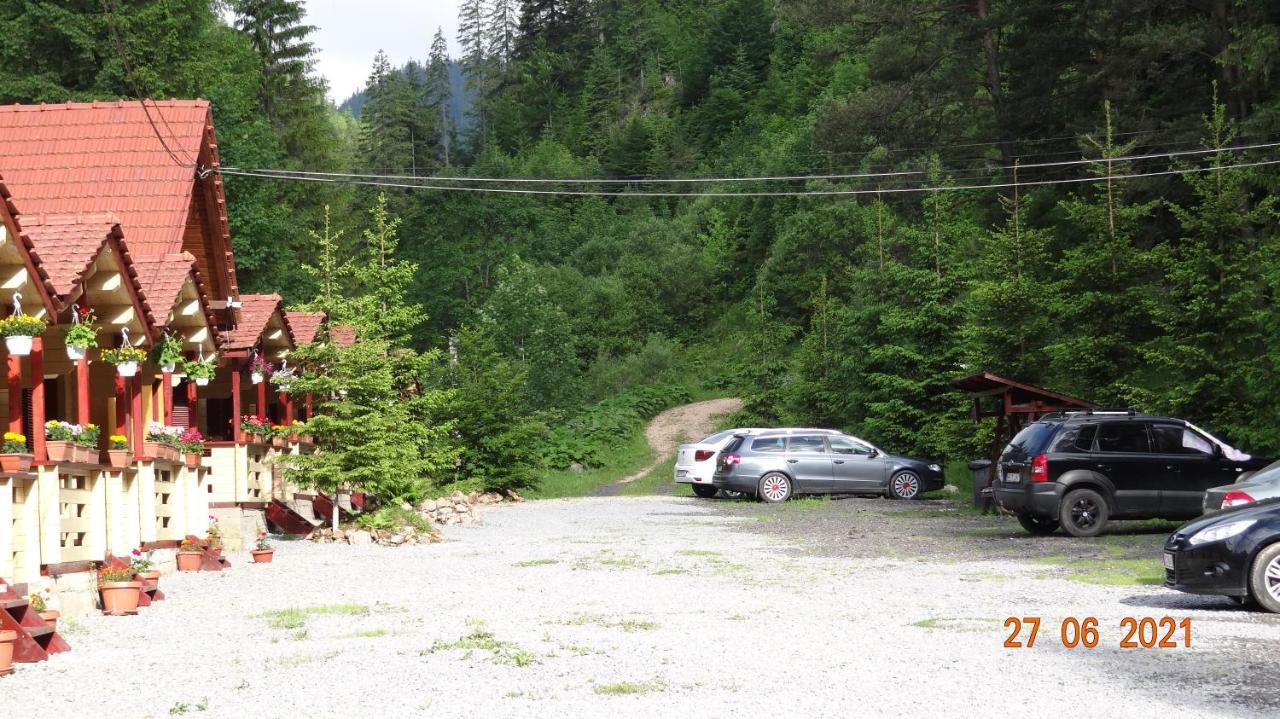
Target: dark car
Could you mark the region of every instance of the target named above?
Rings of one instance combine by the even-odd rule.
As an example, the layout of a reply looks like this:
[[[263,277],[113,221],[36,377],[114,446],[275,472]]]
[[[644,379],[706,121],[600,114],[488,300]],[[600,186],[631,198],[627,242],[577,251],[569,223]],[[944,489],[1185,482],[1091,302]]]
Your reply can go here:
[[[1228,596],[1243,604],[1252,601],[1269,611],[1280,613],[1280,499],[1273,499],[1229,509],[1188,523],[1169,537],[1164,548],[1164,563],[1166,571],[1166,587],[1190,593]]]
[[[1233,458],[1241,456],[1180,419],[1145,415],[1132,410],[1052,413],[1029,425],[1016,435],[1001,455],[992,484],[994,498],[1003,507],[1015,513],[1023,527],[1033,534],[1050,534],[1060,527],[1071,536],[1088,537],[1099,535],[1109,519],[1191,519],[1201,514],[1206,490],[1235,481],[1243,473],[1263,468],[1270,460]]]
[[[794,495],[807,494],[879,494],[898,499],[915,499],[925,492],[941,489],[945,485],[942,467],[934,462],[886,453],[861,439],[830,430],[798,429],[776,429],[740,434],[722,450],[713,481],[719,490],[744,492],[768,502],[782,502]]]

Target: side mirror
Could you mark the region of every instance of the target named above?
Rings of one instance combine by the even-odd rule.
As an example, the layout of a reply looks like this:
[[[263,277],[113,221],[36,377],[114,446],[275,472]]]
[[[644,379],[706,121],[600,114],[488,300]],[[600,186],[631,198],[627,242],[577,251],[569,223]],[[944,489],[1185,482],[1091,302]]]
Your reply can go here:
[[[868,456],[870,459],[874,459],[880,455],[879,450],[872,448]]]

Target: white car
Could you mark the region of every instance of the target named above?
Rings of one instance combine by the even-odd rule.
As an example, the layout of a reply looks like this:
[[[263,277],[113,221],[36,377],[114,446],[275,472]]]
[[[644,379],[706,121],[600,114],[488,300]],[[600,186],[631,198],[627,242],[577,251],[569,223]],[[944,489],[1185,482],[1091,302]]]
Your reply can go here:
[[[717,496],[717,490],[713,483],[718,453],[733,440],[735,436],[749,433],[760,430],[744,429],[732,429],[715,433],[694,444],[686,444],[678,446],[673,480],[678,484],[690,484],[696,496],[703,498],[711,498]],[[737,497],[741,494],[736,492],[730,493],[726,492],[726,496]]]

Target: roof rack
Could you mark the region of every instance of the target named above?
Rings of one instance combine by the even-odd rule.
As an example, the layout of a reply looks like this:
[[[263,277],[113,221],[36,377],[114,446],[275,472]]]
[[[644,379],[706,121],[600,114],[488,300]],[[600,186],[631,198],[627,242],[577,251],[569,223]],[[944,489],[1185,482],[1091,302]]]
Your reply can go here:
[[[1043,416],[1039,419],[1052,419],[1065,418],[1077,416],[1124,416],[1133,417],[1141,415],[1146,416],[1143,412],[1134,408],[1093,408],[1089,409],[1054,411]]]

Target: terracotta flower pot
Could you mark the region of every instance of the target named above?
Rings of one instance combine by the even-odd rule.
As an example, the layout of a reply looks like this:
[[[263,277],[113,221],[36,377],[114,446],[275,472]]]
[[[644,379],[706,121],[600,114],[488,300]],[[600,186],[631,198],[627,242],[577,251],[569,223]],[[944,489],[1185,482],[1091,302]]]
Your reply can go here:
[[[68,440],[46,440],[46,449],[48,460],[55,462],[73,462],[78,460],[75,451],[76,444]]]
[[[56,610],[47,610],[49,611],[40,612],[39,615],[44,621],[48,623],[56,629],[57,620],[60,618],[60,612]]]
[[[20,453],[10,454],[4,453],[0,453],[0,471],[7,472],[20,472],[24,473],[29,471],[33,462],[34,456],[30,454]]]
[[[141,581],[130,581],[128,582],[105,582],[100,584],[103,610],[105,614],[116,616],[136,613],[140,599],[140,591],[143,585]]]
[[[14,644],[17,638],[17,632],[9,630],[0,630],[0,676],[11,674],[13,670],[12,664],[14,648]]]
[[[286,445],[286,440],[282,437],[273,437],[271,442],[273,447],[280,448],[284,448]]]
[[[116,469],[122,469],[128,467],[132,460],[132,452],[127,449],[112,449],[107,451],[108,461],[109,466]]]
[[[270,549],[264,550],[255,550],[257,549],[251,551],[255,563],[271,563],[273,559],[274,550]]]
[[[202,552],[179,551],[176,558],[178,570],[186,572],[195,571],[199,571],[202,563]]]
[[[96,446],[92,446],[76,444],[74,448],[74,452],[76,461],[83,464],[98,464],[100,455]]]
[[[144,572],[137,575],[143,582],[146,588],[158,587],[158,583],[161,575],[160,571],[152,571]]]
[[[197,468],[200,464],[200,459],[201,455],[197,453],[185,453],[185,463],[188,468]]]

